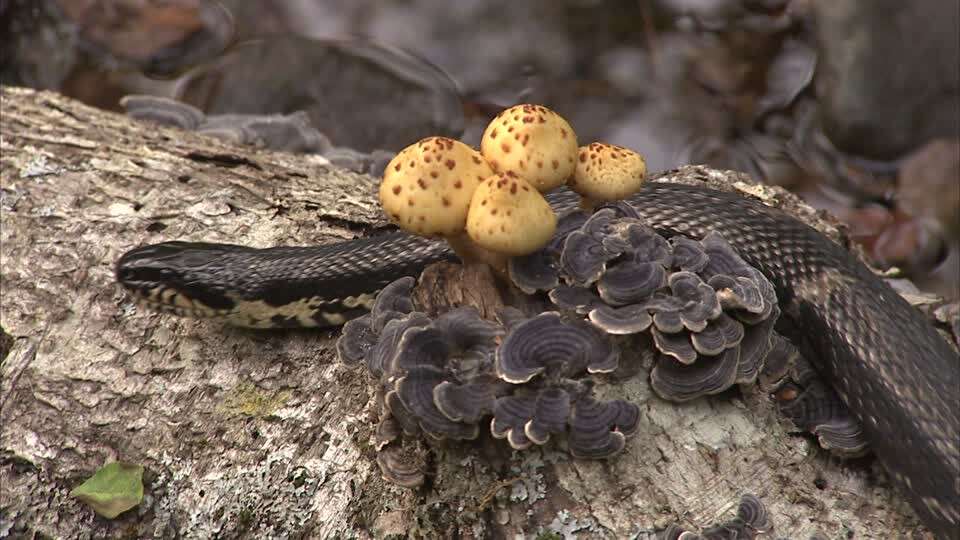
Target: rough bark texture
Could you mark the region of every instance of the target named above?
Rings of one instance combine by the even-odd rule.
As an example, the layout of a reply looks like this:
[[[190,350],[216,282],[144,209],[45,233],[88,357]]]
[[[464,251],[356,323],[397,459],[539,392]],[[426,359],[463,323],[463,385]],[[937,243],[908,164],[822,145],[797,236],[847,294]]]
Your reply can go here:
[[[261,245],[322,243],[352,237],[383,225],[373,194],[374,180],[329,167],[321,158],[273,153],[229,145],[181,131],[141,124],[78,104],[55,94],[4,87],[0,136],[2,188],[2,444],[0,448],[1,534],[30,532],[55,537],[378,537],[411,533],[426,536],[509,537],[554,531],[590,537],[637,537],[674,521],[693,529],[730,518],[741,493],[754,493],[769,507],[778,537],[888,537],[918,533],[917,519],[868,460],[847,465],[814,448],[809,439],[790,434],[764,394],[749,391],[678,406],[654,398],[643,376],[602,388],[600,394],[624,396],[641,404],[644,425],[621,456],[607,462],[574,461],[555,448],[511,454],[489,440],[434,449],[427,485],[416,492],[395,488],[381,480],[370,438],[376,415],[372,385],[362,370],[337,364],[332,346],[337,331],[254,332],[138,310],[114,283],[113,264],[125,249],[172,238]],[[67,493],[106,461],[116,458],[146,466],[146,500],[112,522],[99,517]],[[690,166],[666,175],[668,179],[741,186],[773,204],[796,208],[810,221],[818,218],[780,189],[749,186],[741,175]]]

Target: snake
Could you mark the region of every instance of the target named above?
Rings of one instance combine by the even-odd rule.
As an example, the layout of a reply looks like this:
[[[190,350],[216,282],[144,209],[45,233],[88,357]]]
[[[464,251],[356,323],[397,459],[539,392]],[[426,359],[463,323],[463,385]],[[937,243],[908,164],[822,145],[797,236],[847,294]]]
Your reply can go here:
[[[700,186],[662,182],[649,182],[628,201],[646,222],[664,236],[682,235],[699,240],[712,230],[721,234],[746,261],[764,273],[774,283],[782,312],[806,355],[861,422],[872,450],[888,472],[892,483],[907,497],[923,523],[940,537],[953,537],[960,532],[960,356],[930,322],[849,250],[783,211],[738,194]],[[393,231],[349,241],[319,246],[254,248],[236,245],[172,241],[135,248],[121,256],[115,269],[118,281],[143,303],[183,316],[220,318],[234,325],[265,328],[338,325],[367,311],[378,289],[403,276],[418,276],[426,265],[455,257],[445,242]],[[579,201],[574,193],[563,191],[546,194],[557,213],[573,210]]]

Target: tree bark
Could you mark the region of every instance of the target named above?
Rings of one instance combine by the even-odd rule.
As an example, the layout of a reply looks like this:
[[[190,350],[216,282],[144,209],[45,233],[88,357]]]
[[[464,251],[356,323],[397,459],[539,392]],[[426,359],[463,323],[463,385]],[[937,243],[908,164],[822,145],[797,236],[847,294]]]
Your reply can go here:
[[[653,397],[645,376],[602,387],[599,394],[626,398],[642,405],[642,427],[618,458],[602,462],[574,460],[555,447],[512,453],[490,440],[433,448],[427,484],[414,492],[389,485],[380,476],[370,438],[377,418],[373,381],[359,368],[337,363],[333,345],[338,331],[248,331],[142,311],[114,283],[113,264],[124,251],[141,244],[174,239],[225,242],[256,246],[316,244],[352,238],[386,225],[376,204],[375,179],[335,169],[322,158],[238,147],[178,130],[139,123],[45,92],[3,87],[0,132],[2,207],[2,374],[0,466],[0,534],[40,534],[56,538],[147,537],[379,537],[408,534],[430,537],[533,537],[548,531],[591,537],[638,537],[674,522],[692,530],[731,518],[741,494],[753,493],[767,505],[778,537],[890,537],[920,532],[916,518],[870,460],[841,463],[790,430],[765,395],[754,389],[677,406]],[[117,459],[145,466],[146,495],[140,506],[109,522],[67,494],[105,462]],[[739,174],[687,166],[662,178],[743,189],[775,205],[787,207],[842,241],[839,231],[783,190],[753,185]]]

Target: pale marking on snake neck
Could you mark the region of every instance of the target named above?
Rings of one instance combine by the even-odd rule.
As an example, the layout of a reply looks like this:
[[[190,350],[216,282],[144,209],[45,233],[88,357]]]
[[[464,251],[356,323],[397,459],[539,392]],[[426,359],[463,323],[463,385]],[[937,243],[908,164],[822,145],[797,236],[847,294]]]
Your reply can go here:
[[[134,297],[142,303],[154,309],[183,316],[197,318],[219,318],[238,326],[267,329],[277,326],[271,318],[278,316],[289,319],[294,317],[298,324],[304,327],[316,327],[320,325],[316,317],[321,317],[330,325],[343,325],[346,321],[346,317],[335,309],[329,311],[322,309],[326,305],[340,306],[350,309],[361,307],[371,309],[376,297],[376,292],[335,299],[316,296],[302,299],[280,306],[272,306],[261,300],[253,301],[240,299],[237,295],[230,298],[235,304],[232,309],[214,309],[199,301],[193,300],[171,288],[161,288],[147,292],[133,291]]]
[[[326,299],[314,296],[304,298],[278,306],[271,305],[262,300],[245,300],[233,297],[235,304],[233,311],[247,321],[246,326],[261,328],[275,326],[271,319],[278,316],[288,319],[294,319],[301,325],[305,327],[314,327],[318,325],[317,321],[313,318]]]
[[[145,294],[137,290],[132,294],[139,304],[166,313],[172,313],[183,317],[202,318],[212,318],[225,317],[229,314],[227,310],[216,310],[199,302],[192,301],[186,296],[167,290],[159,291],[155,290]]]
[[[362,306],[368,309],[372,309],[373,303],[375,299],[376,293],[370,294],[363,293],[357,296],[348,296],[340,301],[346,308],[355,308],[359,306]]]

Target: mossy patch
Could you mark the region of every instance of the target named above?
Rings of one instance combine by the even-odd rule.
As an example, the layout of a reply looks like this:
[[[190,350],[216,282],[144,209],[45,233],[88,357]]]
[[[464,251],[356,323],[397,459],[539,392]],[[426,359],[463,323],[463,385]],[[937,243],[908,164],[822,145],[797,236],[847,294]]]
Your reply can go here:
[[[276,391],[265,391],[248,382],[239,384],[229,391],[217,409],[228,416],[246,416],[259,418],[268,417],[284,406],[291,397],[291,392],[286,390]]]

